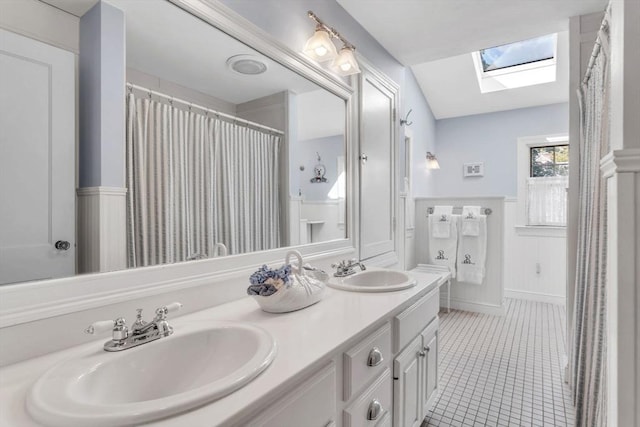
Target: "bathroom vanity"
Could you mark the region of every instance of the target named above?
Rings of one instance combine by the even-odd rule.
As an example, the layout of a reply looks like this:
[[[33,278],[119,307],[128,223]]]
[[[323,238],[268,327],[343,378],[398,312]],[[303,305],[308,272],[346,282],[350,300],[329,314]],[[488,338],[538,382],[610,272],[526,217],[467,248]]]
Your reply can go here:
[[[437,274],[411,272],[417,282],[416,286],[401,291],[382,293],[360,293],[329,289],[321,302],[304,310],[278,315],[262,312],[251,298],[245,298],[177,318],[172,323],[175,337],[199,324],[227,321],[262,327],[274,338],[277,350],[272,363],[256,378],[235,392],[191,410],[150,422],[154,426],[302,426],[418,426],[437,393],[437,377],[439,285],[443,278]],[[27,412],[25,401],[34,382],[56,364],[91,351],[102,352],[102,340],[5,367],[0,370],[2,385],[0,392],[0,425],[15,426],[39,426]],[[149,348],[163,341],[159,340],[142,346]],[[97,418],[92,425],[101,425]],[[106,357],[116,356],[105,352]]]

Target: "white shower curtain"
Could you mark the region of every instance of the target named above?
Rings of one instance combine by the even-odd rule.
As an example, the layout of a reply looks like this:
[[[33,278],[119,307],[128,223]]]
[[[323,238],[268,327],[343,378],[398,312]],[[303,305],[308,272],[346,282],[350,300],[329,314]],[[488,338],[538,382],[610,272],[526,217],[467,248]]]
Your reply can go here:
[[[194,111],[188,111],[144,97],[137,97],[132,91],[127,97],[127,125],[126,152],[128,261],[130,268],[213,256],[215,243],[225,243],[230,254],[274,248],[280,246],[278,171],[280,137],[232,123]]]
[[[608,27],[608,13],[600,30],[590,65],[580,91],[581,125],[579,177],[579,212],[577,264],[575,288],[574,328],[570,345],[571,379],[576,409],[576,426],[605,426],[607,417],[606,398],[606,300],[607,188],[600,169],[600,160],[609,150],[609,111],[608,98],[609,90]]]

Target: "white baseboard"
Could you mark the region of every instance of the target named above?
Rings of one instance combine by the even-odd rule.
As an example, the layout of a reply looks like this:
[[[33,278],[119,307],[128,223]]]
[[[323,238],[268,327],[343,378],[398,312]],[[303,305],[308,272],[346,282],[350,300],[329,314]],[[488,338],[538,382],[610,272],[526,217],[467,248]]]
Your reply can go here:
[[[451,298],[451,308],[464,311],[473,312],[491,315],[502,316],[505,314],[505,309],[503,305],[495,305],[459,300]],[[441,301],[441,305],[446,306],[446,301]]]
[[[565,296],[524,291],[519,291],[515,290],[505,289],[505,297],[508,298],[519,299],[540,302],[555,304],[565,306],[566,302],[566,298]]]

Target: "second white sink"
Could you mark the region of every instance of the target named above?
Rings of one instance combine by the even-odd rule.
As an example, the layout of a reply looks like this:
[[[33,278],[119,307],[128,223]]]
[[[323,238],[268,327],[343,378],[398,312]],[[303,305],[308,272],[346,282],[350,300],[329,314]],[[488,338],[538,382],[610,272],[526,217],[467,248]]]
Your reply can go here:
[[[333,277],[329,281],[328,285],[334,288],[350,291],[359,292],[386,292],[406,289],[416,285],[416,280],[411,277],[406,273],[399,271],[380,269],[375,268],[360,272],[353,275],[341,278]]]
[[[275,341],[264,329],[249,325],[228,323],[194,323],[175,328],[172,336],[117,353],[110,353],[100,350],[59,364],[43,375],[33,386],[28,396],[27,407],[31,415],[46,426],[113,426],[137,424],[171,415],[220,398],[246,385],[269,366],[275,356]]]

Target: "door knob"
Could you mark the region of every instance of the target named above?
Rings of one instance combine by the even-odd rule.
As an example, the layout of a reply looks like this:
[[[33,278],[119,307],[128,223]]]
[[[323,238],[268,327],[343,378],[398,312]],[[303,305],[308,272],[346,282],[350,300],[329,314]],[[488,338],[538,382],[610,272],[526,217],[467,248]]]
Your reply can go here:
[[[67,241],[61,240],[59,240],[55,242],[54,247],[58,250],[65,251],[69,249],[70,249],[71,244]]]
[[[362,153],[360,156],[360,159],[364,165],[368,160],[368,156],[366,154]]]

